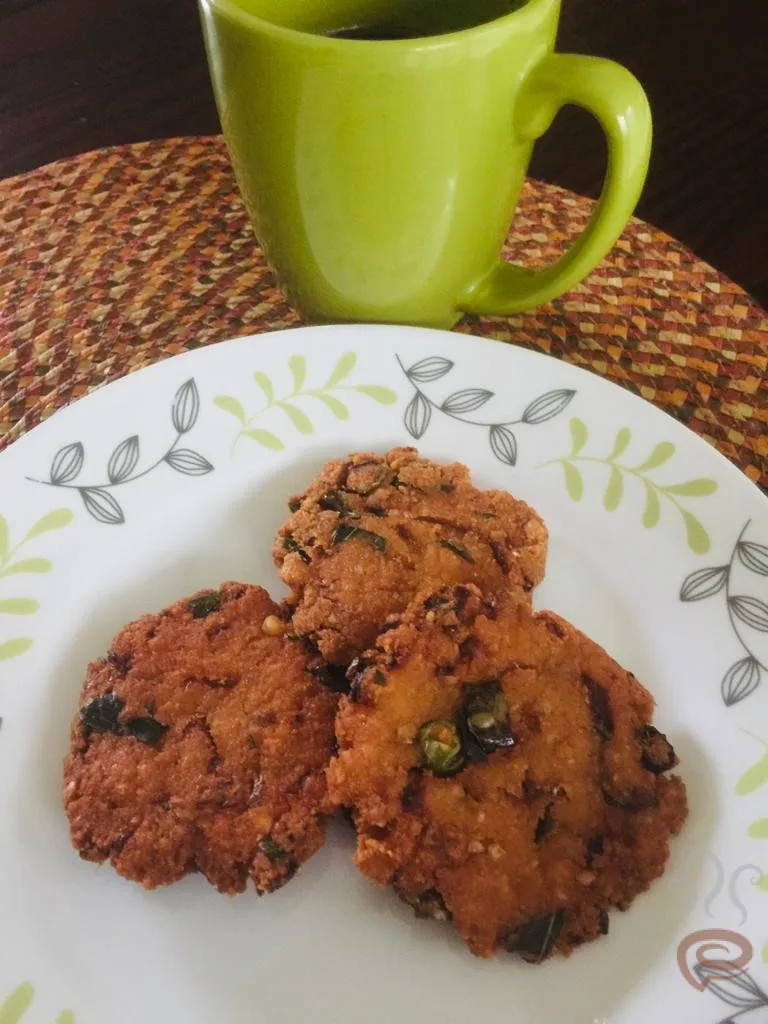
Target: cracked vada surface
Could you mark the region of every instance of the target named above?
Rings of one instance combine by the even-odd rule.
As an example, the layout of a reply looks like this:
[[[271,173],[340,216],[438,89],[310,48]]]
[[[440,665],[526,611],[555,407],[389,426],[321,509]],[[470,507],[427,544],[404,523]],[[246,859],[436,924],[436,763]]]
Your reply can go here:
[[[117,633],[107,656],[90,663],[64,769],[64,802],[74,846],[86,861],[109,861],[120,874],[150,889],[176,881],[188,873],[199,872],[224,894],[243,891],[251,879],[260,894],[281,887],[324,842],[324,819],[329,810],[325,771],[334,746],[334,717],[338,699],[309,671],[307,655],[299,643],[287,638],[282,613],[261,587],[226,582],[217,591],[204,591],[157,614],[143,616]]]
[[[678,762],[672,746],[652,722],[654,701],[646,689],[596,644],[552,612],[534,613],[519,601],[495,602],[471,586],[457,585],[420,596],[352,667],[350,695],[341,700],[336,726],[339,752],[328,768],[330,794],[337,804],[349,809],[357,831],[356,864],[367,877],[382,885],[390,885],[421,916],[450,921],[475,954],[489,957],[502,948],[535,962],[607,933],[611,908],[624,909],[664,871],[671,837],[679,832],[688,814],[683,780],[669,773]]]
[[[530,590],[544,578],[548,533],[539,515],[526,504],[503,490],[481,491],[472,485],[468,469],[459,463],[439,464],[422,458],[414,448],[396,448],[383,455],[361,453],[327,463],[302,494],[290,500],[291,516],[280,529],[272,552],[282,579],[293,591],[292,631],[305,638],[332,664],[346,665],[374,641],[390,614],[402,612],[416,592],[430,584],[474,583],[489,595],[514,592],[522,602],[530,603]]]

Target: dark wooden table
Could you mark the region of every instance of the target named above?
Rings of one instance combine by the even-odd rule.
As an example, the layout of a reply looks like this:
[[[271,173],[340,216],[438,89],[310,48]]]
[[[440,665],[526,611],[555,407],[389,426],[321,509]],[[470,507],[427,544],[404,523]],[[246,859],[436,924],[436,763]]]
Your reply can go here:
[[[655,152],[639,215],[676,236],[768,306],[768,8],[763,0],[564,0],[560,49],[609,56],[627,65],[646,86],[656,118]],[[16,174],[58,158],[97,147],[173,135],[209,133],[219,130],[206,70],[194,0],[0,0],[0,177]],[[586,194],[597,194],[604,165],[604,144],[599,131],[587,115],[569,108],[537,147],[531,173]]]

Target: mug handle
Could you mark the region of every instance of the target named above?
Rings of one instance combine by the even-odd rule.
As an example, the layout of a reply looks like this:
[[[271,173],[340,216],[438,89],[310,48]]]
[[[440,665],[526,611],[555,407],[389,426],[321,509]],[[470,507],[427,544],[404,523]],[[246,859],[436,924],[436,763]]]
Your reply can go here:
[[[516,113],[517,133],[521,141],[531,141],[541,136],[549,127],[561,106],[571,103],[584,108],[597,118],[606,136],[608,151],[607,169],[599,201],[585,230],[564,256],[547,269],[532,270],[501,260],[460,305],[464,312],[497,315],[518,313],[547,302],[566,291],[588,275],[620,236],[637,203],[645,180],[650,156],[652,123],[648,100],[640,83],[626,68],[612,61],[596,57],[553,53],[536,65],[525,84]]]

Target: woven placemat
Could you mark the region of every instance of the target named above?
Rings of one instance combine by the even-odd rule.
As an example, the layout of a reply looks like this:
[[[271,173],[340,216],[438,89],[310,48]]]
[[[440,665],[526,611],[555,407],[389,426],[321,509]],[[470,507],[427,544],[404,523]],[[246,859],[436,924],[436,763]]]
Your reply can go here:
[[[164,357],[234,336],[297,325],[300,321],[286,302],[255,241],[238,195],[223,140],[216,137],[167,140],[97,151],[53,164],[0,184],[0,445],[9,443],[57,409],[99,385]],[[534,312],[508,318],[468,317],[457,328],[547,352],[613,380],[659,405],[706,438],[757,482],[768,486],[768,315],[737,286],[670,237],[640,221],[632,222],[611,254],[581,287]],[[591,201],[545,183],[529,181],[508,244],[508,257],[532,265],[551,262],[584,226],[592,209]]]

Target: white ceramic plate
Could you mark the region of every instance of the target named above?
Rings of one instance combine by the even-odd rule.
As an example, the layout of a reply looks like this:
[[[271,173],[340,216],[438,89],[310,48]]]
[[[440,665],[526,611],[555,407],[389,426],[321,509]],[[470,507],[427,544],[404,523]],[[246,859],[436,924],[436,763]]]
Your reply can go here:
[[[597,1024],[768,1023],[768,500],[711,447],[647,403],[585,371],[499,343],[406,328],[327,327],[238,340],[179,356],[117,382],[62,411],[9,448],[0,464],[0,1024],[465,1024]],[[490,963],[473,958],[448,927],[416,920],[394,896],[367,883],[351,865],[351,835],[336,823],[324,848],[285,889],[267,897],[222,898],[200,876],[151,894],[74,855],[60,801],[61,763],[85,668],[124,623],[190,592],[232,578],[258,582],[281,594],[269,549],[290,497],[328,457],[411,442],[430,458],[466,461],[480,486],[507,488],[537,507],[552,532],[548,574],[536,600],[570,619],[640,677],[658,698],[658,721],[675,743],[689,790],[691,813],[663,878],[625,914],[613,913],[609,937],[535,968],[506,955]],[[722,941],[729,968],[707,968],[707,943]]]

